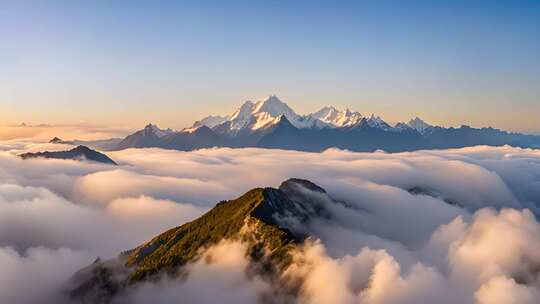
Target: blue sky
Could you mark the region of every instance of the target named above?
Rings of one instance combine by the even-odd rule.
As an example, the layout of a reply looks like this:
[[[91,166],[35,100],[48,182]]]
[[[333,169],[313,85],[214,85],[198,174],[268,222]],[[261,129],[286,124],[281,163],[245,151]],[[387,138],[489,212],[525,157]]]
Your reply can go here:
[[[180,128],[207,114],[230,112],[245,100],[276,94],[299,112],[309,112],[327,104],[351,108],[367,115],[373,112],[390,121],[406,120],[417,115],[431,122],[446,125],[466,124],[540,133],[540,2],[536,1],[262,1],[173,1],[1,1],[0,6],[0,123],[86,123],[140,126],[151,121],[167,127]]]

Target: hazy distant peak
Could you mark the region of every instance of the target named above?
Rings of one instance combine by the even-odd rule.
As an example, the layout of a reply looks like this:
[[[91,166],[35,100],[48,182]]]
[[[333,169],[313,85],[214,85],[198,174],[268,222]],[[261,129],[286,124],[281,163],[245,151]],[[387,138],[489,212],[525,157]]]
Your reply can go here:
[[[393,128],[392,127],[378,116],[375,116],[375,114],[371,114],[371,115],[366,121],[370,127],[377,128],[384,130],[390,130]]]
[[[160,129],[158,126],[151,123],[147,125],[146,125],[144,129],[143,129],[146,134],[153,134],[157,136],[158,137],[162,137],[169,134],[174,133],[174,130],[170,129],[171,128],[165,129]]]
[[[401,122],[399,122],[393,127],[393,131],[400,132],[409,131],[413,131],[415,130],[408,125],[408,124]]]
[[[205,126],[212,128],[227,121],[230,117],[231,116],[229,116],[210,115],[200,120],[195,122],[192,127],[192,128],[196,128],[204,125]]]
[[[107,164],[118,165],[106,155],[82,145],[80,145],[68,151],[55,151],[51,152],[47,151],[34,153],[25,153],[18,156],[24,159],[39,158],[50,159],[68,159],[82,161],[90,161],[103,163]]]
[[[63,142],[63,140],[58,137],[55,137],[48,142],[51,143],[58,144]]]
[[[362,119],[362,115],[358,112],[354,112],[347,109],[345,111],[341,111],[332,106],[326,106],[318,111],[308,115],[321,121],[331,126],[336,127],[340,127],[351,126],[356,124]]]
[[[432,127],[430,124],[428,124],[418,117],[414,117],[416,118],[410,120],[407,124],[409,126],[422,134],[425,133],[426,130]]]

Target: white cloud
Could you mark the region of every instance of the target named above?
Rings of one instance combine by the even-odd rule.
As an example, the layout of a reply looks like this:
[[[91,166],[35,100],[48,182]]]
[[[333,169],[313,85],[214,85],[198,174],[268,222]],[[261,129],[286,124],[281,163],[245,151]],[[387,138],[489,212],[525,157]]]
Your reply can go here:
[[[157,283],[148,283],[141,286],[125,298],[120,299],[119,303],[147,303],[151,302],[160,303],[229,303],[233,304],[242,303],[255,303],[271,291],[271,286],[260,278],[256,276],[248,278],[247,273],[249,263],[244,254],[247,249],[244,244],[237,242],[224,241],[219,244],[207,250],[197,262],[189,265],[187,269],[188,275],[184,280],[167,278]]]
[[[1,279],[0,290],[0,302],[14,304],[37,303],[51,304],[56,303],[61,303],[67,300],[62,294],[63,283],[70,278],[79,268],[91,258],[87,253],[72,250],[66,248],[52,249],[41,247],[34,247],[26,249],[22,254],[10,247],[0,247],[0,267],[1,271],[0,275]]]
[[[12,154],[46,147],[31,141],[1,141],[0,164],[0,265],[11,265],[12,283],[30,277],[41,278],[54,268],[62,270],[45,282],[35,281],[38,296],[45,298],[48,290],[56,288],[76,269],[87,265],[98,255],[108,257],[137,245],[165,230],[195,218],[220,200],[235,198],[253,187],[276,186],[289,177],[306,178],[325,188],[332,198],[346,201],[354,210],[333,204],[324,195],[335,221],[313,221],[308,228],[320,241],[297,255],[299,263],[289,270],[288,278],[303,279],[301,300],[311,303],[411,303],[425,302],[498,303],[493,299],[504,299],[506,303],[537,303],[539,298],[540,230],[537,218],[540,208],[540,151],[507,147],[484,147],[391,154],[385,153],[357,153],[332,149],[319,153],[257,149],[214,149],[186,152],[151,149],[133,149],[107,153],[120,167],[65,160],[22,160]],[[222,300],[235,303],[252,302],[274,292],[267,282],[259,278],[245,277],[246,262],[240,252],[239,244],[211,249],[224,256],[210,264],[202,260],[193,266],[187,281],[169,280],[142,288],[132,296],[141,301],[154,299],[158,290],[164,301],[180,300],[178,290],[194,301],[209,302],[205,296],[221,295]],[[25,284],[13,283],[10,288],[0,288],[0,303],[32,302],[34,296],[17,287]],[[419,186],[436,196],[410,194],[406,190]],[[229,260],[223,247],[234,253]],[[506,208],[499,212],[485,207]],[[502,288],[509,291],[500,295]]]

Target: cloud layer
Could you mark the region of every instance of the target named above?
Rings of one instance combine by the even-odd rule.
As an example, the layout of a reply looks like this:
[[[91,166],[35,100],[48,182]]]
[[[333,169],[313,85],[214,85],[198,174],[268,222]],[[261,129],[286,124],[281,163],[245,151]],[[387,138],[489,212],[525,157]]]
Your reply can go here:
[[[56,293],[73,272],[89,264],[98,256],[109,258],[121,251],[132,248],[159,233],[197,217],[220,200],[234,198],[255,187],[275,186],[291,176],[308,179],[325,188],[332,198],[346,201],[354,210],[333,205],[331,211],[336,221],[315,221],[307,228],[316,238],[295,253],[295,262],[282,279],[291,282],[301,282],[301,291],[297,299],[280,297],[264,279],[248,274],[248,263],[242,255],[242,244],[224,243],[204,254],[221,258],[204,259],[191,266],[190,275],[183,280],[169,279],[157,284],[148,284],[130,295],[130,301],[143,303],[159,293],[165,302],[175,300],[180,294],[194,301],[209,302],[208,296],[218,296],[232,303],[261,301],[315,303],[416,303],[420,302],[475,303],[538,303],[540,287],[540,228],[536,217],[540,214],[540,151],[507,147],[474,147],[462,149],[389,154],[385,153],[357,153],[333,149],[318,153],[257,149],[213,149],[185,152],[150,149],[131,149],[107,154],[119,163],[118,167],[65,160],[22,160],[13,155],[22,151],[46,149],[51,146],[29,141],[0,141],[0,264],[3,271],[0,277],[11,279],[0,288],[0,303],[24,303],[56,297]],[[36,291],[30,294],[19,287],[28,285],[31,281]]]

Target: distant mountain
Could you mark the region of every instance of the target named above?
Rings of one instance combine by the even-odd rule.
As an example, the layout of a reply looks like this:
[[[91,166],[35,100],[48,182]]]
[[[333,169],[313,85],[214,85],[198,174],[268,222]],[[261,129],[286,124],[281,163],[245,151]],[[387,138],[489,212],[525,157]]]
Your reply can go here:
[[[248,244],[246,256],[253,264],[253,269],[258,274],[270,280],[278,280],[282,271],[291,263],[291,250],[304,241],[310,234],[299,226],[317,219],[331,219],[327,204],[339,204],[348,209],[347,203],[332,200],[322,188],[309,181],[300,179],[289,179],[281,184],[280,188],[257,188],[249,191],[237,199],[221,202],[200,218],[164,232],[134,249],[121,253],[117,259],[106,261],[98,261],[76,273],[71,281],[70,292],[71,296],[86,303],[108,303],[115,296],[136,283],[154,279],[159,275],[177,276],[182,273],[183,266],[199,258],[200,250],[216,244],[223,240],[242,240]],[[320,199],[323,195],[328,199]]]
[[[78,146],[68,151],[59,151],[49,152],[49,151],[33,153],[25,153],[20,155],[21,158],[26,159],[35,158],[58,159],[69,159],[83,161],[90,161],[108,164],[117,165],[114,161],[104,154],[91,149],[85,146]]]
[[[61,139],[57,137],[55,137],[49,141],[49,143],[56,144],[65,144],[77,146],[81,146],[80,145],[89,147],[93,149],[97,149],[99,150],[106,151],[117,150],[119,143],[123,140],[120,138],[114,138],[98,140],[77,140],[66,141]]]
[[[348,127],[340,128],[308,129],[300,129],[296,128],[283,116],[280,123],[274,127],[272,131],[260,139],[257,146],[267,148],[287,149],[309,151],[321,151],[333,147],[357,151],[374,151],[380,149],[390,152],[395,152],[428,148],[429,144],[418,132],[391,132],[372,124],[369,119],[364,118],[355,125]]]
[[[202,126],[206,126],[212,128],[218,125],[223,123],[228,120],[229,120],[229,116],[218,116],[220,115],[212,116],[213,115],[206,117],[199,121],[197,121],[193,124],[193,128],[197,128]]]
[[[434,127],[430,125],[425,122],[421,119],[417,117],[415,119],[411,119],[407,124],[408,126],[417,131],[421,134],[424,134],[432,128]]]
[[[406,123],[400,122],[393,126],[374,114],[364,117],[358,112],[348,110],[342,111],[330,106],[324,107],[320,110],[306,115],[300,115],[274,95],[258,102],[247,101],[231,114],[224,116],[209,116],[194,123],[192,127],[176,132],[169,129],[163,130],[151,124],[120,141],[113,149],[156,147],[186,151],[211,147],[258,147],[312,151],[320,151],[333,147],[355,151],[374,151],[379,149],[391,152],[410,151],[420,149],[432,149],[453,148],[477,145],[509,145],[521,147],[540,147],[540,136],[527,135],[507,132],[491,128],[478,129],[465,126],[458,128],[445,128],[431,125],[417,117]]]
[[[221,130],[221,133],[225,133],[233,135],[238,133],[242,130],[247,130],[254,131],[266,128],[277,123],[281,116],[285,116],[296,128],[322,128],[330,125],[310,115],[305,116],[301,116],[297,114],[285,103],[280,100],[275,96],[270,96],[268,99],[255,102],[249,101],[246,102],[224,122],[213,127]],[[206,121],[210,118],[208,117],[201,121]]]
[[[166,135],[174,133],[172,130],[163,130],[152,124],[149,124],[143,128],[143,129],[132,134],[123,139],[117,146],[117,149],[137,148],[156,147],[160,145],[160,139]]]
[[[324,123],[328,126],[335,127],[342,127],[351,126],[356,124],[364,117],[358,112],[353,112],[348,109],[341,111],[331,106],[327,106],[316,112],[307,115],[313,118],[318,119]]]
[[[203,148],[207,148],[227,145],[226,141],[214,131],[208,127],[203,125],[203,126],[188,131],[171,133],[160,138],[160,142],[157,146],[162,148],[189,151]]]
[[[57,144],[61,144],[65,142],[61,139],[57,137],[55,137],[48,142],[50,143]]]
[[[221,136],[207,126],[203,125],[199,127],[184,130],[181,132],[176,132],[168,130],[163,130],[154,125],[150,124],[145,127],[145,128],[130,135],[120,141],[116,148],[118,150],[130,148],[145,148],[156,147],[168,149],[173,149],[187,151],[203,148],[207,148],[217,146],[225,146],[226,143]]]
[[[508,132],[492,128],[491,127],[478,129],[464,125],[458,128],[452,128],[433,127],[427,130],[426,134],[424,135],[429,141],[432,146],[440,149],[466,147],[476,145],[484,145],[497,146],[508,145],[525,148],[540,148],[540,136],[528,135]]]

